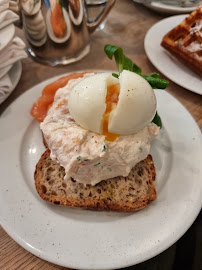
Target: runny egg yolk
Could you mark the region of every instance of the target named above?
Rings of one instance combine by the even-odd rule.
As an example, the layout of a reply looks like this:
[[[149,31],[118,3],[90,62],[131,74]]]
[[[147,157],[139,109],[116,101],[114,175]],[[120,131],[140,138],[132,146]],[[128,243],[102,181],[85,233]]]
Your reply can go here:
[[[102,135],[106,136],[106,140],[112,142],[116,140],[120,135],[118,134],[108,132],[108,125],[109,115],[112,110],[113,110],[114,106],[116,106],[118,102],[120,90],[120,85],[119,83],[117,84],[108,86],[107,89],[106,102],[106,109],[103,115],[103,131]]]

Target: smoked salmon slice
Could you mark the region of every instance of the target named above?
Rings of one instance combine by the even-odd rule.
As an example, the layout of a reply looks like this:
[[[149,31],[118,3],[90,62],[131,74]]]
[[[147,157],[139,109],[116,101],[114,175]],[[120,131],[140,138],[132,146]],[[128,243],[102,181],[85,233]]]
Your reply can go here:
[[[69,80],[74,79],[80,78],[84,76],[85,72],[81,73],[76,73],[70,74],[66,76],[62,77],[56,81],[44,87],[41,97],[39,97],[37,101],[34,103],[30,112],[33,117],[39,122],[42,122],[46,116],[48,111],[48,110],[52,104],[53,103],[55,94],[58,89],[65,86],[69,81]]]

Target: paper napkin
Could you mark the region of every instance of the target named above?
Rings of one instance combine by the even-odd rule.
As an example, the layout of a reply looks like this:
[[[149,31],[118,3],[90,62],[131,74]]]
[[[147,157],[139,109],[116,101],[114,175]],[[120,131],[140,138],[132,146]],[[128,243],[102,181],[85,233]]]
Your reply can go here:
[[[13,87],[12,83],[8,74],[4,75],[0,80],[0,104],[9,96],[13,89]]]
[[[19,16],[17,14],[10,10],[4,10],[0,12],[0,29],[1,29],[10,24],[14,22],[19,20]],[[1,9],[1,4],[0,7]]]
[[[25,47],[25,43],[18,37],[14,37],[14,38],[10,44],[1,51],[0,52],[0,69],[1,69],[9,65],[13,64],[19,60],[20,60],[27,57],[27,53],[24,51]]]
[[[7,0],[0,0],[0,12],[1,12],[9,8],[9,1]]]

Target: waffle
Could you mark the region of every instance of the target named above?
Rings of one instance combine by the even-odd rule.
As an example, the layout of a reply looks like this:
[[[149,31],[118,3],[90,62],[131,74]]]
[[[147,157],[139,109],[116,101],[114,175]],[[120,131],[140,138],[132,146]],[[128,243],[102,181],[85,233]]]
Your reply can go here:
[[[195,10],[177,26],[165,35],[162,40],[161,45],[172,54],[185,65],[191,69],[200,76],[202,77],[202,4]]]

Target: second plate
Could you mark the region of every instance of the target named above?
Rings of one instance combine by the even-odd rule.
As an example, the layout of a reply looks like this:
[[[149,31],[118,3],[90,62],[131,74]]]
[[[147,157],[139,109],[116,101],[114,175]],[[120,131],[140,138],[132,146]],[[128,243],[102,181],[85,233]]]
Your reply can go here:
[[[176,16],[173,16],[162,20],[152,26],[147,33],[145,38],[144,45],[145,51],[149,59],[154,66],[169,79],[181,86],[189,90],[202,95],[201,78],[185,66],[169,53],[160,45],[162,40],[163,36],[173,28],[182,22],[182,20],[188,15],[180,15]]]

